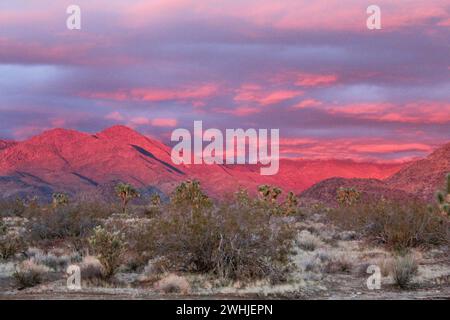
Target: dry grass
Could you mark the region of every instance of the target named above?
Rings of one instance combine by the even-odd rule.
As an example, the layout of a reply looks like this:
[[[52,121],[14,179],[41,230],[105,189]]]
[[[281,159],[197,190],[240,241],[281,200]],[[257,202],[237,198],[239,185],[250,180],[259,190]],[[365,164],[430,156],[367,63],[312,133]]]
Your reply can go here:
[[[400,256],[395,259],[392,265],[393,278],[396,284],[401,288],[407,288],[411,281],[414,275],[417,274],[418,269],[418,265],[413,255],[409,254],[404,256]]]

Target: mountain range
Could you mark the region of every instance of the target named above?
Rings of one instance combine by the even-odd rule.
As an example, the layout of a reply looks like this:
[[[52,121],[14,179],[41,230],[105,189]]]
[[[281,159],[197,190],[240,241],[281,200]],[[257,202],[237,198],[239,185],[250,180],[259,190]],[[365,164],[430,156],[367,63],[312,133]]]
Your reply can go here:
[[[235,191],[240,187],[246,188],[253,193],[260,184],[276,185],[287,191],[291,191],[309,198],[326,199],[328,193],[332,194],[338,186],[356,183],[363,189],[383,189],[386,194],[390,194],[389,190],[394,189],[406,193],[413,193],[428,199],[443,182],[445,173],[450,171],[450,143],[438,149],[425,159],[408,163],[380,163],[330,159],[324,160],[280,159],[280,172],[273,176],[261,176],[258,165],[174,165],[171,160],[170,147],[124,126],[114,126],[95,134],[86,133],[67,129],[53,129],[23,141],[10,141],[0,140],[0,195],[4,198],[22,197],[35,195],[42,199],[49,199],[53,192],[65,192],[71,194],[103,194],[119,181],[131,183],[146,193],[154,192],[169,193],[182,181],[190,179],[197,179],[211,196],[220,197]]]

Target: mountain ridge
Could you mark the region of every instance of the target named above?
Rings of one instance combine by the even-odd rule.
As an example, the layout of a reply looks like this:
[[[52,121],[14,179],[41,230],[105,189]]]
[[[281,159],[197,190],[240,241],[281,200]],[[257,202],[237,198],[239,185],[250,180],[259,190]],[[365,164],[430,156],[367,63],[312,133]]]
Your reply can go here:
[[[199,180],[208,193],[214,196],[221,196],[236,191],[239,187],[246,188],[251,192],[255,191],[257,186],[261,184],[277,185],[286,191],[293,191],[298,194],[319,182],[332,177],[351,178],[365,178],[386,179],[408,165],[396,163],[357,162],[353,160],[325,159],[314,160],[304,159],[280,159],[280,172],[273,176],[260,176],[258,165],[176,165],[171,162],[170,147],[159,141],[141,134],[125,126],[117,125],[93,134],[62,128],[48,130],[27,140],[11,143],[0,149],[0,191],[4,197],[22,196],[35,193],[48,198],[52,192],[66,192],[73,194],[80,192],[92,192],[114,181],[124,181],[133,184],[142,189],[155,188],[166,194],[170,193],[177,184],[184,180],[191,179]]]

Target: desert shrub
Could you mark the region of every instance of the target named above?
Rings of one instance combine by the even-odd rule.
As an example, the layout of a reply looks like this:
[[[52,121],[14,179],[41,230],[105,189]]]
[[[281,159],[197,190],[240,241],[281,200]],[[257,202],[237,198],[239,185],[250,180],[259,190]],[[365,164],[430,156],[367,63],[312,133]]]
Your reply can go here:
[[[45,266],[54,271],[62,271],[66,270],[67,266],[72,263],[77,262],[82,258],[77,253],[73,253],[70,255],[65,254],[61,255],[57,255],[51,252],[45,254],[42,250],[35,248],[29,248],[26,253],[30,260],[34,261],[36,264]]]
[[[442,213],[450,216],[450,172],[446,177],[446,186],[444,190],[437,193],[437,199],[439,207]]]
[[[3,219],[0,219],[0,236],[3,236],[7,234],[7,227],[6,223],[3,222]]]
[[[102,279],[104,276],[104,269],[101,263],[96,257],[92,256],[85,256],[82,261],[79,265],[81,273],[81,278],[83,281],[87,280],[87,281],[95,279]]]
[[[412,254],[408,254],[403,256],[399,256],[393,261],[392,268],[393,278],[396,284],[401,288],[405,288],[407,287],[418,270],[418,265],[415,259]]]
[[[0,216],[23,216],[27,210],[27,207],[25,201],[18,197],[14,200],[10,199],[1,199],[0,202]]]
[[[0,260],[7,260],[13,257],[17,254],[25,250],[26,246],[24,242],[19,236],[14,236],[6,235],[1,237],[0,238]]]
[[[76,251],[80,250],[84,245],[84,239],[92,230],[99,223],[96,218],[92,216],[92,213],[84,211],[82,207],[76,206],[69,206],[59,207],[49,212],[43,212],[38,216],[31,219],[28,223],[27,228],[29,231],[29,239],[31,243],[38,243],[56,240],[69,240]]]
[[[7,260],[13,257],[17,254],[25,250],[26,246],[20,234],[13,231],[10,231],[6,224],[0,219],[0,260]]]
[[[338,255],[338,256],[333,257],[325,264],[323,272],[334,274],[332,273],[350,273],[353,267],[352,263],[349,259],[342,255]]]
[[[297,245],[302,249],[306,251],[313,251],[317,249],[322,243],[322,241],[316,236],[312,234],[308,231],[304,230],[298,234]]]
[[[104,273],[104,277],[108,278],[114,275],[120,265],[123,252],[124,248],[124,242],[122,234],[115,232],[111,232],[99,226],[94,229],[93,235],[89,239],[89,243],[94,252],[97,256],[99,260],[103,267]]]
[[[214,274],[219,277],[240,280],[268,277],[275,281],[282,281],[290,262],[289,258],[295,234],[281,218],[272,219],[269,213],[244,197],[234,203],[228,203],[215,206],[209,205],[185,205],[185,211],[179,209],[166,211],[151,224],[144,239],[147,246],[147,252],[152,253],[152,258],[159,257],[165,257],[171,264],[165,267],[170,271],[184,271]],[[196,196],[192,201],[196,202],[200,199]]]
[[[37,264],[31,260],[25,260],[18,265],[15,269],[13,276],[19,289],[22,289],[34,286],[41,283],[45,274],[49,272],[48,268]]]
[[[393,249],[398,250],[406,248],[421,246],[429,246],[449,243],[449,219],[440,215],[437,208],[431,207],[419,202],[413,202],[398,203],[383,201],[373,202],[361,203],[351,207],[339,208],[332,210],[329,215],[332,221],[345,228],[354,230],[367,237],[372,241],[379,244],[383,244]]]
[[[154,289],[157,291],[162,292],[167,294],[172,293],[178,293],[185,294],[189,293],[190,289],[190,285],[188,281],[183,277],[178,276],[174,274],[169,274],[154,284]]]

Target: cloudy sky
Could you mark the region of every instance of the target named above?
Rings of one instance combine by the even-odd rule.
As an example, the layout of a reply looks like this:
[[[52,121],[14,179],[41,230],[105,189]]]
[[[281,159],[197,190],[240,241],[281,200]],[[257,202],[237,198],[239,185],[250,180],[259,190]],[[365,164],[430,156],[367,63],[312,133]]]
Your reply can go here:
[[[194,120],[203,120],[204,127],[227,128],[280,128],[282,156],[313,158],[345,158],[399,161],[425,155],[438,145],[450,141],[450,2],[446,0],[379,0],[375,1],[353,0],[310,1],[306,0],[70,0],[1,0],[0,5],[0,138],[22,140],[47,129],[59,127],[95,132],[115,124],[123,124],[167,142],[174,128],[192,128]],[[66,29],[66,9],[72,3],[81,7],[82,30]],[[366,8],[375,2],[381,8],[382,30],[368,30]]]

